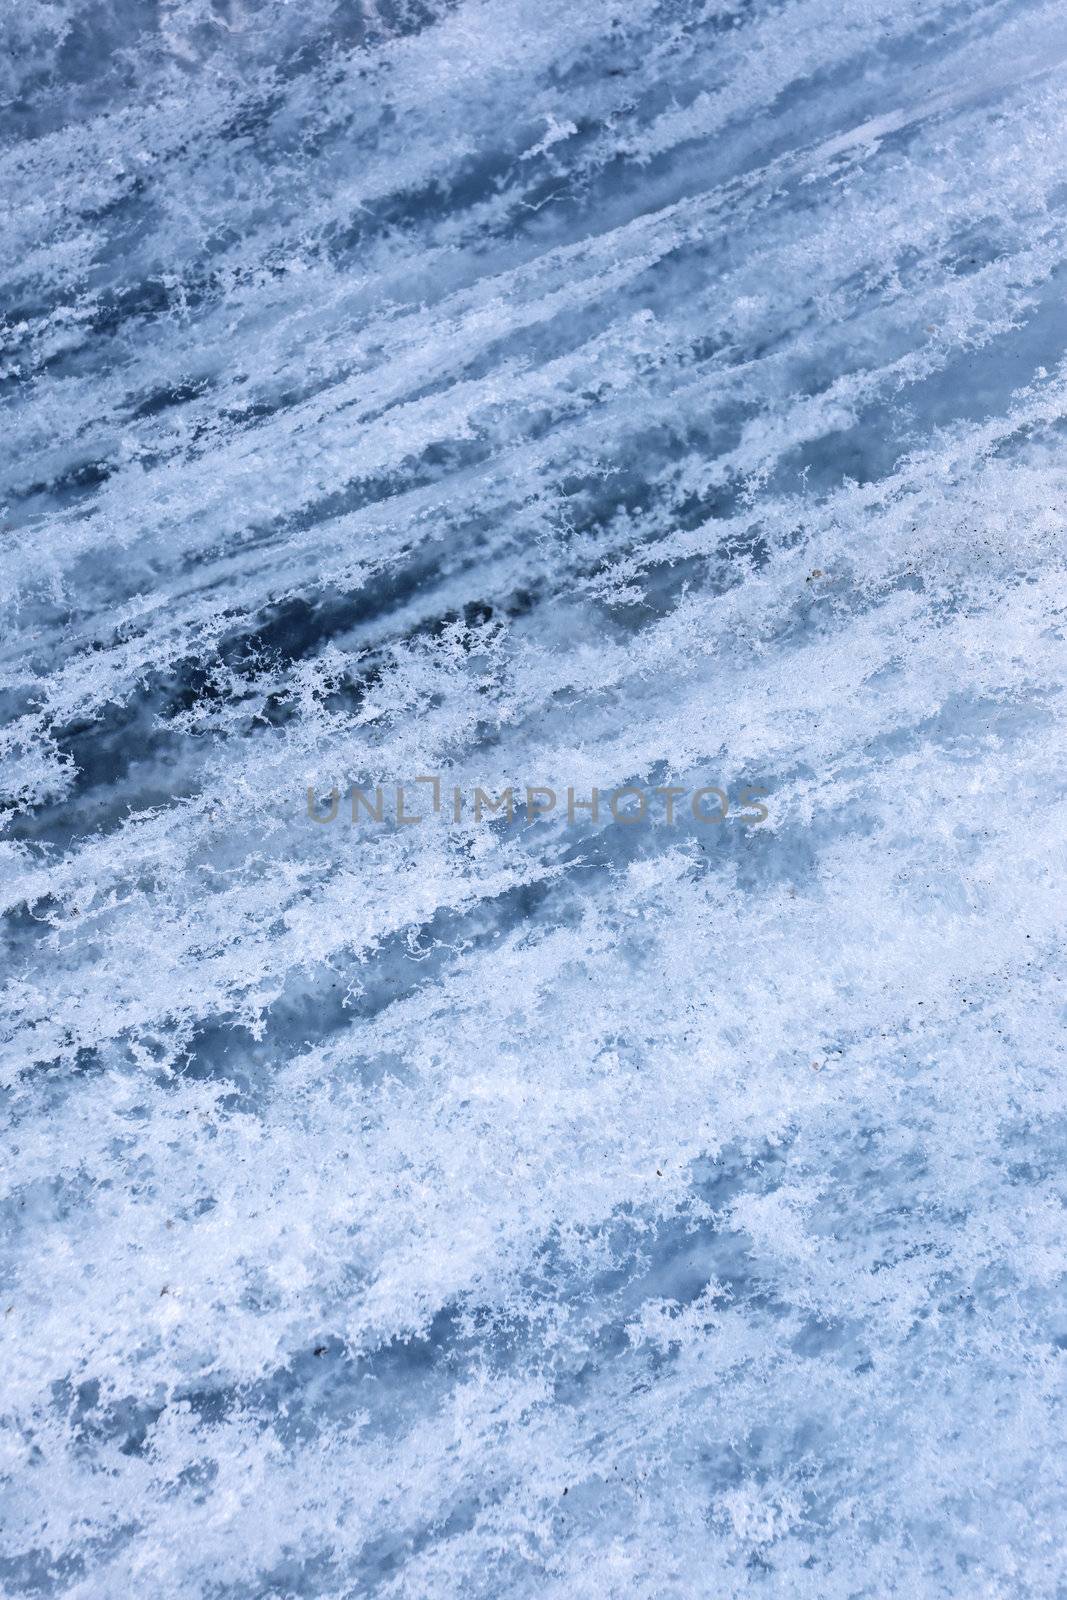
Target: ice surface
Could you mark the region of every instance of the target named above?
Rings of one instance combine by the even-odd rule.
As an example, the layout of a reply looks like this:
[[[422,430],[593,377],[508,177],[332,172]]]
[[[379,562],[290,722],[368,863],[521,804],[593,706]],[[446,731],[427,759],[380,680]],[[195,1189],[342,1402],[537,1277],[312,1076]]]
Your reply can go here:
[[[0,552],[4,959],[0,1587],[6,1596],[176,1600],[731,1600],[1061,1600],[1067,1595],[1064,978],[1067,16],[1061,0],[705,0],[9,0],[0,23],[4,510]],[[417,826],[310,820],[305,797],[424,776],[462,787],[766,786],[765,823],[580,820],[430,816]]]

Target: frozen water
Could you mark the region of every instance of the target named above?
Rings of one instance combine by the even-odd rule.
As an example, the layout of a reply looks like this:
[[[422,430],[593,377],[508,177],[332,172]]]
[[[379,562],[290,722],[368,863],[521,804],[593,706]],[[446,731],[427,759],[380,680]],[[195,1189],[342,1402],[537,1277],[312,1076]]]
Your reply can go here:
[[[4,957],[0,1587],[5,1595],[182,1600],[731,1600],[1062,1600],[1067,1596],[1064,978],[1067,10],[1038,0],[579,0],[8,0],[0,78],[4,508],[0,552]],[[657,805],[638,826],[564,809],[563,794],[720,786],[733,803],[718,825]],[[453,816],[451,794],[551,785],[561,802],[543,818]],[[385,821],[312,820],[353,783],[390,798]],[[437,775],[441,812],[397,826],[393,785]],[[737,817],[742,787],[767,789],[765,822]]]

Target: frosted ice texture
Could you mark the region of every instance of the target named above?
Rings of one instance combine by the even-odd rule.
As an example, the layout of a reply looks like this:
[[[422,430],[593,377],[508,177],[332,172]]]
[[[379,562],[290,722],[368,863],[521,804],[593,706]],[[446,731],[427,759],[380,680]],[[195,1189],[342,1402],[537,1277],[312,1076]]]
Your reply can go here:
[[[5,1095],[0,1376],[3,1594],[82,1600],[398,1600],[1063,1599],[1065,1562],[1064,605],[1067,12],[1057,3],[907,0],[457,0],[8,0],[0,77],[4,509],[1,545],[4,959],[0,1038]],[[463,785],[767,785],[769,820],[760,826],[504,820],[320,826],[306,817],[305,791],[424,775]]]

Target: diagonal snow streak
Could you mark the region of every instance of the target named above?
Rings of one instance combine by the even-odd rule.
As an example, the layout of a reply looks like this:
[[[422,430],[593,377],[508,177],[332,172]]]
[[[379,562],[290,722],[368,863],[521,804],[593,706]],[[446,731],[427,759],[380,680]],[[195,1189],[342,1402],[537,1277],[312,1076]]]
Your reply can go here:
[[[453,0],[25,0],[2,19],[0,192],[4,201],[0,600],[3,1173],[2,1590],[11,1597],[388,1600],[1060,1597],[1067,1591],[1063,1364],[1067,1347],[1063,944],[1067,421],[1067,17],[1061,3],[915,0]],[[393,783],[421,772],[463,787],[766,784],[770,819],[757,827],[430,819],[417,827],[311,823],[305,790]]]

